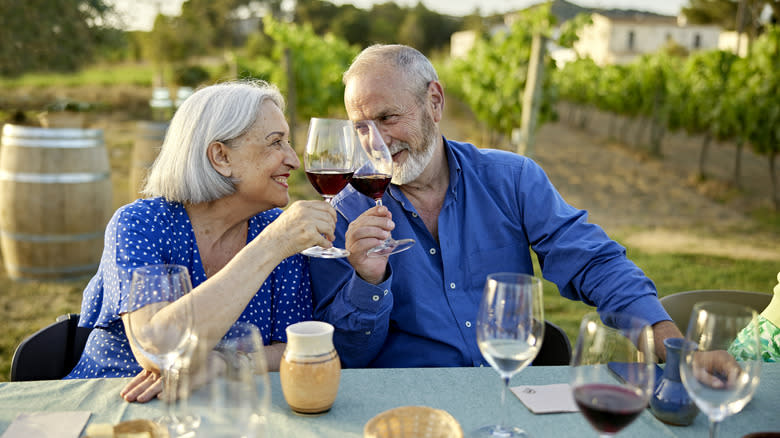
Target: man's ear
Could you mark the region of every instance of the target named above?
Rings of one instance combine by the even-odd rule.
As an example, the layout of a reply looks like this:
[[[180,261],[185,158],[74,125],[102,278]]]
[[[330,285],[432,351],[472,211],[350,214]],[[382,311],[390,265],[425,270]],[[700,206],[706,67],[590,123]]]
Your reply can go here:
[[[207,150],[207,156],[213,167],[217,172],[226,177],[230,177],[232,174],[232,169],[230,159],[229,148],[223,142],[215,141],[208,145]]]
[[[428,88],[428,94],[430,99],[432,110],[432,115],[435,122],[438,123],[442,118],[443,114],[444,102],[445,102],[443,88],[438,81],[431,81]]]

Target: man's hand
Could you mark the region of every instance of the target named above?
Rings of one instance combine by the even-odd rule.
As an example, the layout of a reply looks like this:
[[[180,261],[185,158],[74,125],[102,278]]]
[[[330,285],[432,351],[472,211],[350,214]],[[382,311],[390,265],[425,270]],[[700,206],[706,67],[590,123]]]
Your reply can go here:
[[[667,320],[665,321],[660,321],[652,326],[653,334],[653,339],[655,351],[658,360],[662,362],[666,360],[666,350],[663,341],[668,338],[680,338],[684,337],[674,322]]]
[[[376,206],[367,210],[349,225],[345,238],[346,242],[345,246],[351,253],[348,259],[359,276],[366,281],[373,284],[377,284],[385,280],[388,256],[368,256],[367,251],[376,246],[389,237],[395,225],[392,220],[392,215],[385,206]]]
[[[716,389],[724,388],[735,384],[743,375],[743,371],[735,359],[726,350],[713,350],[713,351],[694,352],[692,368],[694,376],[701,383]]]

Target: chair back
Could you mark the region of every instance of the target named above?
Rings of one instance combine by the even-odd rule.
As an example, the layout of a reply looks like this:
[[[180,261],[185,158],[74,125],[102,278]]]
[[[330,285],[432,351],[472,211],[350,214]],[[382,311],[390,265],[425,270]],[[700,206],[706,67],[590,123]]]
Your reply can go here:
[[[694,305],[699,302],[706,301],[714,301],[745,305],[754,309],[758,312],[763,311],[769,304],[773,294],[759,292],[732,290],[694,290],[675,293],[660,298],[661,303],[667,312],[683,334],[687,331],[689,319]]]
[[[88,337],[92,328],[78,327],[79,313],[60,315],[55,322],[45,327],[23,340],[17,348],[12,359],[11,376],[11,381],[52,380],[60,379],[67,375],[79,361]]]
[[[540,351],[532,362],[532,366],[554,366],[569,365],[572,353],[571,343],[565,331],[558,326],[548,321],[545,321],[545,327],[544,336]]]

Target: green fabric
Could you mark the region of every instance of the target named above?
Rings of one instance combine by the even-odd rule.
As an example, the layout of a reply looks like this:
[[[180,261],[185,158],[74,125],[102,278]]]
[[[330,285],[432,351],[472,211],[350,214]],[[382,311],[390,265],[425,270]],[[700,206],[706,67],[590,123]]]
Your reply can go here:
[[[760,347],[760,353],[764,362],[780,362],[780,329],[764,317],[759,315],[758,318],[758,328]],[[754,357],[755,353],[750,345],[746,341],[748,337],[754,335],[756,327],[751,323],[741,331],[728,350],[736,359],[745,359]]]

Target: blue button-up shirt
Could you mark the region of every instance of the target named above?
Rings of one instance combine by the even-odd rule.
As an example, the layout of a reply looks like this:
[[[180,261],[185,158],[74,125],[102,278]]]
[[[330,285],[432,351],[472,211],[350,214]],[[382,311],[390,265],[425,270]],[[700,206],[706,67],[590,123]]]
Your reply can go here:
[[[334,343],[345,367],[418,367],[487,365],[477,346],[475,327],[476,317],[487,274],[495,272],[518,272],[534,274],[530,248],[537,254],[544,278],[556,284],[564,297],[581,301],[605,311],[621,311],[642,316],[651,323],[670,319],[658,300],[654,284],[625,256],[625,249],[607,236],[601,228],[587,222],[587,213],[567,204],[538,165],[528,158],[509,152],[477,148],[473,145],[444,140],[450,175],[449,187],[438,218],[439,243],[430,233],[412,204],[396,185],[391,185],[383,198],[396,226],[392,233],[394,238],[413,238],[417,241],[413,248],[389,257],[388,278],[378,285],[367,283],[359,277],[346,259],[311,259],[312,286],[315,307],[314,317],[335,325]],[[343,248],[348,224],[373,205],[373,200],[348,187],[333,199],[340,214],[334,244]]]

